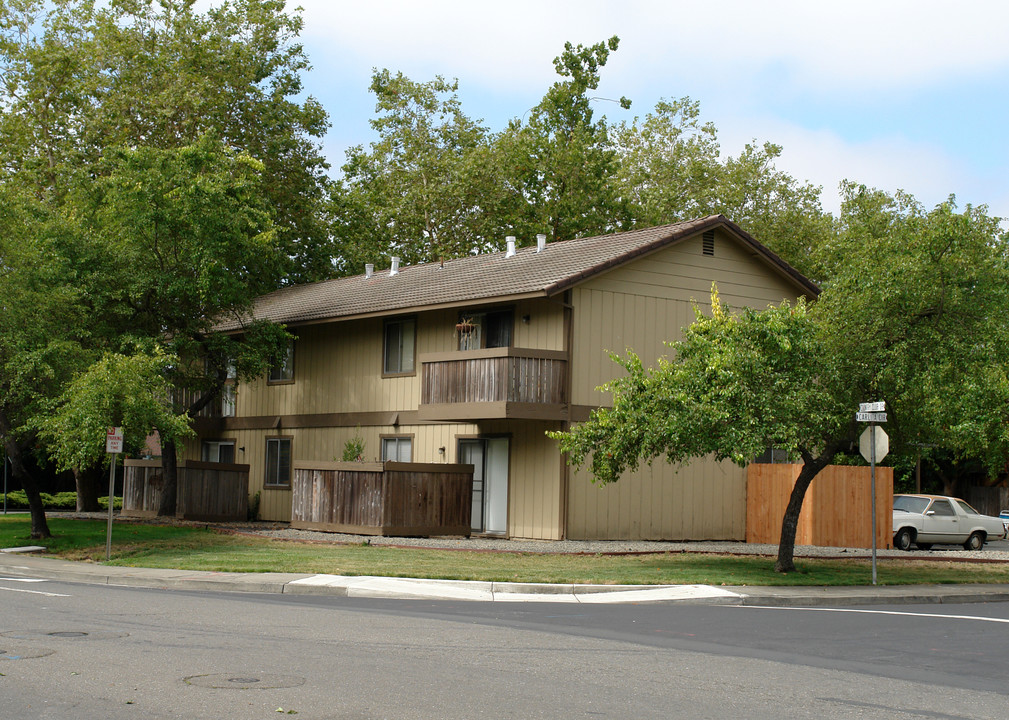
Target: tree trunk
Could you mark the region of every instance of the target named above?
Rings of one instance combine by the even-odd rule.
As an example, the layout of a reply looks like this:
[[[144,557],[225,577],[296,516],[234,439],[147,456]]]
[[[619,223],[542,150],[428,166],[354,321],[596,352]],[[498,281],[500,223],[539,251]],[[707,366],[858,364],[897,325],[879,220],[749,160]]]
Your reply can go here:
[[[19,480],[28,500],[31,516],[31,539],[42,539],[51,537],[37,483],[25,465],[22,446],[15,442],[12,436],[12,428],[5,412],[0,411],[0,434],[3,438],[4,448],[10,461],[13,475]]]
[[[176,510],[178,480],[177,463],[177,447],[174,440],[167,440],[162,438],[162,483],[157,512],[158,516],[175,516]]]
[[[22,448],[18,444],[8,438],[3,442],[10,461],[13,475],[19,480],[26,495],[28,501],[31,517],[31,529],[30,538],[35,539],[42,539],[52,537],[48,526],[42,501],[37,483],[25,465]]]
[[[98,500],[102,486],[103,474],[100,467],[92,467],[82,470],[77,468],[73,469],[77,494],[77,501],[76,508],[78,512],[97,512],[101,510]]]
[[[786,573],[795,571],[794,560],[794,550],[798,521],[805,495],[812,481],[819,472],[831,462],[837,451],[836,447],[832,446],[817,458],[813,457],[805,451],[800,450],[804,463],[796,480],[783,518],[777,558],[774,568],[776,572]]]

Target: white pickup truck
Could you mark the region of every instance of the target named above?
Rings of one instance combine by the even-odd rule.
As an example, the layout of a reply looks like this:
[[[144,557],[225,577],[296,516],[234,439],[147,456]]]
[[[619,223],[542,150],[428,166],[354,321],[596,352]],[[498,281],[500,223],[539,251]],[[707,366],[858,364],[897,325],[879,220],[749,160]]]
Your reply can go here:
[[[945,496],[923,495],[895,495],[893,506],[893,528],[894,546],[901,550],[911,550],[912,543],[922,550],[929,550],[935,544],[958,544],[969,550],[980,550],[989,539],[996,538],[1006,538],[1007,528],[1002,519],[981,514],[963,500]]]

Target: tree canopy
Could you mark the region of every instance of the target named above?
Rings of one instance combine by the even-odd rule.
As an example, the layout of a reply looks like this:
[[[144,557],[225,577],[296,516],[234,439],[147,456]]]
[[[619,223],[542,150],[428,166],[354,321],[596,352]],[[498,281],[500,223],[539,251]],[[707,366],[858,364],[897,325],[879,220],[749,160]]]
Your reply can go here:
[[[13,0],[0,8],[0,196],[15,228],[4,249],[4,266],[19,277],[1,292],[36,294],[38,309],[59,303],[59,330],[44,334],[18,318],[13,304],[6,307],[11,358],[5,383],[16,383],[15,367],[33,368],[39,378],[29,395],[12,388],[5,398],[9,411],[0,427],[5,443],[15,445],[55,439],[55,433],[39,433],[76,376],[97,378],[103,356],[159,368],[176,390],[158,394],[169,466],[174,456],[172,417],[196,413],[217,397],[232,366],[242,379],[263,373],[288,338],[282,327],[252,322],[239,337],[214,332],[215,322],[224,315],[246,316],[253,298],[285,283],[329,277],[334,253],[322,203],[328,183],[318,141],[327,126],[326,114],[313,99],[298,99],[307,59],[296,39],[302,21],[276,0],[233,0],[199,13],[193,0],[117,0],[99,5],[83,0]],[[40,506],[33,507],[33,533],[47,534]],[[166,363],[148,354],[160,346],[179,362]],[[61,343],[48,368],[37,366],[47,351]],[[32,502],[33,480],[25,474],[20,477]],[[164,495],[173,500],[174,488],[167,482]]]

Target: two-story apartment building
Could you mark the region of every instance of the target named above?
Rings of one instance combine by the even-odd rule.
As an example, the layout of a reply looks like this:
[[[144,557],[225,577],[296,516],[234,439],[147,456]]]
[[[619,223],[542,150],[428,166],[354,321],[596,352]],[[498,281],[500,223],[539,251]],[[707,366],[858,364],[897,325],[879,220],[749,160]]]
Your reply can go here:
[[[609,399],[596,388],[620,371],[608,354],[632,348],[651,364],[693,319],[692,302],[707,305],[713,282],[728,305],[759,307],[817,293],[816,286],[723,216],[713,216],[664,226],[421,265],[398,268],[279,290],[256,301],[254,315],[285,324],[296,337],[288,357],[267,377],[241,387],[223,403],[229,416],[201,419],[186,456],[250,464],[250,492],[261,492],[260,517],[277,520],[290,519],[292,461],[340,459],[347,441],[359,436],[364,442],[364,459],[474,464],[473,532],[528,538],[744,539],[745,529],[745,471],[728,463],[700,461],[678,470],[659,462],[606,487],[596,487],[585,473],[568,467],[547,432],[582,420]],[[240,332],[238,322],[225,329]]]

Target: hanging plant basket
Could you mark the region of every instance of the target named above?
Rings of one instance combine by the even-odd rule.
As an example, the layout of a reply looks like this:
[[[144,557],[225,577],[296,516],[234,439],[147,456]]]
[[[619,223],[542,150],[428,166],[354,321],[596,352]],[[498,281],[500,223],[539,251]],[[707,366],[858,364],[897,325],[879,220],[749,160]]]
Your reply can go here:
[[[476,327],[472,320],[463,318],[455,327],[457,332],[461,335],[469,335],[474,331]]]

